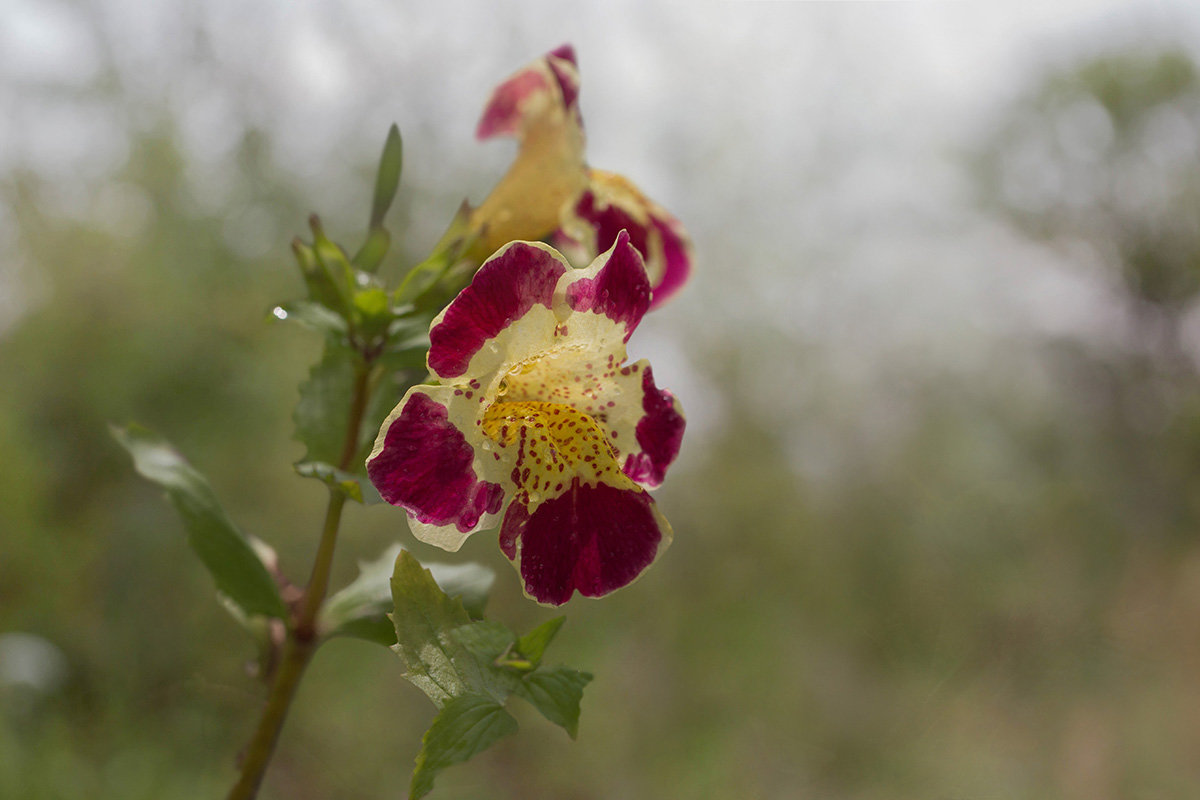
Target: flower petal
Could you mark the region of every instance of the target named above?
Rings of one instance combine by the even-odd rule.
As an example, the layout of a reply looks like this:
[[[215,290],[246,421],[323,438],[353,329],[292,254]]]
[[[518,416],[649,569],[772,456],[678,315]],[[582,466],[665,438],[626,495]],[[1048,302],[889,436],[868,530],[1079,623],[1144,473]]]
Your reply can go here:
[[[620,231],[611,246],[586,269],[572,271],[563,277],[560,288],[568,307],[574,312],[590,312],[603,315],[625,327],[624,340],[628,340],[649,307],[651,294],[650,285],[641,255],[630,242],[629,233]]]
[[[470,284],[439,315],[431,325],[428,365],[433,373],[443,379],[480,377],[497,369],[508,360],[506,348],[493,341],[509,328],[508,337],[549,339],[557,323],[551,310],[559,278],[570,269],[564,259],[554,250],[538,243],[514,242],[503,248],[481,266]],[[544,313],[530,315],[539,306],[544,307]]]
[[[663,265],[656,281],[650,308],[656,308],[672,297],[686,282],[690,275],[694,259],[691,240],[680,221],[655,204],[651,212],[652,223],[657,230],[662,246]]]
[[[612,246],[622,229],[628,233],[632,245],[642,254],[654,293],[650,308],[660,306],[685,283],[690,273],[693,259],[691,241],[679,220],[646,196],[629,180],[617,174],[591,168],[588,174],[588,185],[571,206],[564,208],[561,226],[552,241],[576,263],[588,259]]]
[[[470,227],[480,234],[467,256],[479,262],[511,240],[544,240],[558,228],[563,207],[571,204],[587,186],[588,176],[584,159],[585,137],[577,103],[580,79],[573,50],[566,44],[520,70],[495,90],[476,129],[480,139],[502,135],[515,136],[519,142],[517,157],[499,183],[472,214]]]
[[[656,387],[649,364],[644,361],[632,366],[641,367],[642,413],[634,428],[636,445],[624,451],[623,472],[641,485],[653,488],[661,485],[667,469],[678,454],[686,423],[680,405],[671,392]],[[609,437],[618,436],[615,426]],[[630,444],[627,438],[623,445]]]
[[[546,61],[554,75],[559,87],[564,107],[569,111],[576,108],[581,82],[577,58],[572,45],[565,44],[547,54]]]
[[[600,374],[600,380],[590,381],[582,380],[571,385],[575,391],[562,400],[588,413],[598,424],[626,475],[644,487],[655,488],[661,484],[668,468],[678,453],[686,423],[681,407],[672,393],[656,386],[649,363],[644,359],[635,363],[616,367]]]
[[[512,465],[510,479],[517,489],[518,496],[532,506],[562,494],[575,479],[588,483],[606,483],[621,489],[632,489],[635,485],[622,470],[603,431],[592,417],[569,405],[543,401],[502,401],[491,404],[484,413],[481,426],[485,435],[500,448],[503,462]]]
[[[384,422],[367,463],[368,475],[385,500],[406,509],[411,516],[413,533],[419,539],[451,551],[456,551],[472,532],[496,524],[509,485],[503,477],[504,468],[476,460],[476,450],[464,432],[464,426],[474,436],[473,423],[462,424],[473,416],[471,406],[479,405],[473,400],[464,399],[461,388],[418,386],[412,388]],[[455,413],[451,414],[451,406],[464,406]]]
[[[605,483],[589,484],[575,480],[562,495],[542,503],[532,510],[523,503],[513,502],[505,516],[500,533],[500,545],[505,554],[516,563],[522,577],[526,594],[541,603],[560,605],[568,601],[575,591],[589,597],[599,597],[629,584],[641,574],[671,541],[672,529],[646,492],[637,487],[623,490]]]
[[[580,83],[580,76],[574,51],[570,45],[563,45],[519,70],[494,89],[477,127],[476,135],[480,140],[503,135],[520,137],[533,121],[560,113],[568,113],[578,116],[577,105]]]

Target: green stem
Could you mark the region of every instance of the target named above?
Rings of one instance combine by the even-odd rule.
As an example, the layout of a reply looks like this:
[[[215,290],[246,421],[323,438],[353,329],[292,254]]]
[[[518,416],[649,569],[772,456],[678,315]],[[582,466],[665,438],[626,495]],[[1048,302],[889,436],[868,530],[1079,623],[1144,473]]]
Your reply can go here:
[[[227,796],[227,800],[251,800],[255,798],[273,752],[289,708],[304,671],[315,649],[315,642],[301,642],[290,633],[284,646],[284,653],[276,672],[269,696],[253,738],[244,753],[238,781]]]
[[[288,633],[281,662],[275,674],[259,724],[244,754],[238,780],[227,796],[227,800],[253,800],[256,796],[273,753],[288,712],[306,668],[320,643],[317,637],[316,621],[327,592],[335,547],[346,495],[331,488],[322,534],[308,584],[299,603],[299,611]],[[338,467],[344,470],[349,467],[358,450],[359,434],[369,397],[370,381],[370,366],[356,361],[355,383],[345,443]]]

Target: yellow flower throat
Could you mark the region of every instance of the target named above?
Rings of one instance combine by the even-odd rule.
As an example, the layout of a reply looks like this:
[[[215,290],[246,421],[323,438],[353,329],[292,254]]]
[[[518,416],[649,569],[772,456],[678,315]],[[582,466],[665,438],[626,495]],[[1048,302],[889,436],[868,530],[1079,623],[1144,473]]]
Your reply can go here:
[[[591,416],[565,404],[537,401],[498,401],[489,406],[484,413],[482,427],[484,434],[505,449],[516,448],[515,466],[512,477],[531,503],[557,496],[567,489],[575,478],[590,484],[603,483],[625,489],[636,486],[621,470],[612,447],[597,423]]]

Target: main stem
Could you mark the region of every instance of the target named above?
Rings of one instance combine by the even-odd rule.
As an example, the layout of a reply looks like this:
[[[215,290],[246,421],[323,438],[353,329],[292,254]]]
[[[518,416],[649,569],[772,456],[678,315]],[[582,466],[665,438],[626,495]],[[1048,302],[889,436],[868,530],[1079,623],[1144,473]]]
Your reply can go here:
[[[273,753],[289,709],[305,670],[320,643],[316,630],[316,620],[327,592],[334,551],[346,494],[331,488],[330,495],[320,541],[308,584],[299,604],[299,612],[288,631],[281,660],[276,671],[258,726],[244,754],[238,780],[227,796],[227,800],[253,800],[256,796]],[[355,366],[355,381],[345,441],[338,468],[344,470],[350,466],[358,449],[359,433],[368,401],[370,366],[357,360]]]

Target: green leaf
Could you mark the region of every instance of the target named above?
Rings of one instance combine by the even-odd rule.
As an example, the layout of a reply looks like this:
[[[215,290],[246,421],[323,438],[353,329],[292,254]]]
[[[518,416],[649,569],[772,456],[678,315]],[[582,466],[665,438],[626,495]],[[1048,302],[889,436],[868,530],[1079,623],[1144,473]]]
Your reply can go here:
[[[478,237],[478,232],[472,232],[469,225],[471,210],[469,204],[464,201],[445,232],[427,259],[413,267],[404,278],[394,294],[395,301],[399,304],[411,303],[433,287],[462,256]]]
[[[393,295],[397,303],[411,303],[435,285],[454,262],[448,254],[435,254],[414,266],[406,275]]]
[[[381,287],[369,286],[356,292],[353,299],[356,330],[362,335],[368,337],[382,336],[390,327],[394,317],[390,304],[388,292]]]
[[[400,371],[400,370],[425,372],[427,368],[427,359],[429,346],[427,340],[415,346],[389,351],[379,358],[379,363],[390,371]]]
[[[339,338],[347,333],[348,326],[345,319],[321,302],[301,300],[281,304],[272,309],[272,317],[282,321],[295,322],[314,331]]]
[[[250,539],[239,530],[224,512],[205,478],[195,470],[162,438],[140,426],[131,425],[126,428],[111,427],[112,435],[132,455],[137,473],[166,489],[168,498],[181,517],[187,530],[189,544],[213,577],[218,590],[247,615],[263,615],[284,618],[287,612],[274,580]]]
[[[475,562],[455,564],[433,563],[425,564],[438,584],[447,595],[460,598],[466,611],[472,619],[482,619],[485,606],[495,579],[495,573],[489,568]]]
[[[302,462],[315,462],[335,465],[340,463],[351,407],[357,356],[350,350],[327,341],[321,361],[312,367],[308,378],[299,387],[300,397],[294,412],[295,438],[306,446],[307,450]],[[372,388],[354,456],[347,470],[360,477],[365,474],[364,452],[376,438],[379,424],[400,398],[396,384],[372,382]],[[364,499],[369,495],[364,485]]]
[[[321,272],[334,288],[336,295],[332,308],[343,313],[347,312],[351,309],[353,295],[356,288],[356,278],[354,269],[341,247],[328,238],[324,231],[318,216],[314,213],[309,220],[314,239],[312,249]]]
[[[377,560],[359,563],[360,574],[354,581],[333,595],[323,606],[318,626],[324,636],[349,636],[377,642],[390,647],[397,643],[395,628],[387,615],[394,609],[390,581],[396,559],[403,548],[398,544],[392,544]],[[475,616],[480,616],[494,578],[492,570],[478,564],[469,563],[458,565],[432,564],[427,567],[441,589],[449,596],[461,595],[466,609]]]
[[[476,659],[483,663],[493,662],[508,651],[515,644],[516,637],[506,626],[498,622],[486,620],[479,620],[455,629],[454,636]]]
[[[397,642],[394,648],[406,665],[405,677],[419,687],[443,710],[425,736],[413,777],[411,797],[421,797],[432,788],[434,774],[447,766],[465,761],[517,727],[515,721],[503,710],[503,703],[514,693],[533,704],[548,720],[563,727],[572,738],[576,736],[583,688],[592,678],[591,674],[564,667],[549,669],[534,668],[562,624],[561,618],[548,621],[519,640],[506,626],[494,621],[469,622],[463,605],[440,589],[431,572],[402,550],[396,561],[391,583],[394,611],[392,616]],[[529,654],[517,652],[519,641],[523,642]],[[378,562],[369,568],[377,573]],[[330,604],[338,605],[337,595]]]
[[[351,260],[354,265],[360,269],[369,272],[377,271],[390,246],[391,238],[390,234],[385,228],[379,227],[370,230],[363,245]]]
[[[300,268],[307,288],[310,300],[335,311],[330,313],[341,314],[345,312],[345,304],[340,290],[318,259],[314,248],[295,237],[292,242],[293,253]]]
[[[386,318],[390,324],[391,319],[388,293],[382,288],[373,286],[361,290],[356,293],[354,299],[354,304],[357,312],[365,318]]]
[[[339,469],[328,463],[303,461],[295,464],[294,469],[300,476],[318,479],[357,502],[367,506],[382,503],[382,498],[371,482],[361,477]]]
[[[576,738],[583,689],[593,678],[592,674],[567,667],[560,666],[548,669],[540,669],[525,677],[514,693],[530,702],[547,720],[564,728],[571,738]]]
[[[358,357],[352,350],[327,340],[321,360],[310,369],[309,377],[299,386],[299,399],[293,415],[295,429],[294,438],[308,448],[302,461],[336,465],[340,463],[351,407]],[[380,367],[370,382],[370,394],[359,434],[356,451],[346,471],[360,479],[365,476],[365,455],[376,438],[380,425],[387,414],[400,400],[407,385],[391,379],[381,381],[376,379],[380,373],[388,374]],[[373,492],[362,481],[363,499],[370,503],[368,498]]]
[[[478,621],[454,630],[452,635],[475,659],[479,666],[483,684],[474,688],[489,695],[499,702],[504,702],[510,694],[516,691],[521,680],[522,672],[500,661],[512,650],[516,636],[505,625],[492,621]]]
[[[327,345],[321,360],[311,368],[308,379],[300,386],[300,398],[294,411],[295,438],[306,446],[307,451],[303,461],[336,464],[341,458],[355,377],[353,360],[354,354],[349,349]]]
[[[565,617],[560,616],[552,619],[540,625],[532,631],[521,637],[516,644],[516,649],[530,664],[531,668],[536,668],[540,663],[546,648],[556,635],[565,621]]]
[[[385,550],[379,558],[373,561],[359,563],[360,576],[330,597],[322,607],[317,628],[326,636],[346,635],[378,642],[389,647],[396,644],[395,628],[387,616],[392,607],[392,599],[390,581],[396,559],[402,549],[397,543]]]
[[[465,695],[452,700],[443,707],[422,739],[422,748],[417,758],[410,788],[410,800],[422,797],[432,790],[435,776],[448,766],[467,761],[499,740],[517,731],[517,722],[501,705],[490,698],[478,695]]]
[[[451,635],[454,629],[469,623],[470,619],[461,601],[450,597],[439,587],[429,570],[424,568],[408,551],[401,551],[396,561],[391,581],[393,604],[393,621],[397,642],[394,648],[405,665],[405,678],[416,685],[440,707],[454,698],[477,691],[485,685],[480,666],[463,645]]]
[[[376,178],[369,226],[370,230],[381,229],[384,218],[392,203],[396,193],[402,169],[403,157],[402,139],[397,125],[393,124],[389,130],[382,153]]]

